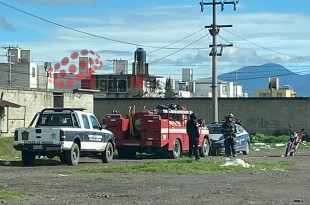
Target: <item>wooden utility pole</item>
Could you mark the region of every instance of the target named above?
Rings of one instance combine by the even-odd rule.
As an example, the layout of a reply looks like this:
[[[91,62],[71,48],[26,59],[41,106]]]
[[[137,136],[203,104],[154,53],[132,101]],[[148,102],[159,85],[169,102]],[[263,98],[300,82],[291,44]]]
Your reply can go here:
[[[209,32],[212,36],[212,45],[208,46],[211,48],[211,53],[210,51],[209,56],[212,56],[212,92],[213,116],[212,120],[216,122],[218,121],[218,103],[217,74],[217,56],[221,56],[222,55],[222,51],[224,47],[230,47],[234,45],[232,44],[226,44],[228,45],[221,44],[217,44],[217,36],[221,27],[232,27],[232,25],[217,25],[216,18],[216,5],[221,5],[221,9],[223,12],[224,8],[224,4],[233,4],[234,6],[234,10],[236,10],[236,5],[239,1],[219,1],[213,0],[213,2],[206,3],[202,0],[200,3],[202,13],[204,10],[204,5],[212,5],[213,7],[213,23],[209,26],[205,26],[205,28],[209,28]],[[220,52],[216,49],[220,46]]]

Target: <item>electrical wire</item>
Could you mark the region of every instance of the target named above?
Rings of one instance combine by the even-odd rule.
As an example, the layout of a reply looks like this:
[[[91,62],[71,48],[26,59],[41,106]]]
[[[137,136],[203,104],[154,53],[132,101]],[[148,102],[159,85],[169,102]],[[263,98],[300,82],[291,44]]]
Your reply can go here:
[[[102,39],[115,42],[124,44],[137,46],[144,47],[152,48],[157,49],[171,49],[175,50],[180,48],[174,48],[168,47],[164,48],[160,47],[150,46],[136,43],[119,40],[107,37],[101,36],[87,32],[83,31],[73,28],[60,24],[55,22],[38,16],[30,13],[28,12],[0,1],[0,4],[22,13],[38,19],[45,22],[55,25],[59,27],[79,33]],[[186,48],[189,49],[209,49],[207,48]]]
[[[256,46],[265,50],[271,51],[271,52],[285,56],[297,59],[308,61],[310,61],[310,59],[306,59],[301,57],[295,56],[288,54],[276,51],[272,49],[265,47],[253,42],[246,39],[241,36],[236,34],[232,32],[227,30],[227,29],[224,28],[222,29],[229,33],[247,42]]]
[[[162,60],[179,52],[192,45],[198,42],[207,36],[207,34],[197,40],[180,49],[170,54],[156,60],[149,63],[150,64],[152,64]]]

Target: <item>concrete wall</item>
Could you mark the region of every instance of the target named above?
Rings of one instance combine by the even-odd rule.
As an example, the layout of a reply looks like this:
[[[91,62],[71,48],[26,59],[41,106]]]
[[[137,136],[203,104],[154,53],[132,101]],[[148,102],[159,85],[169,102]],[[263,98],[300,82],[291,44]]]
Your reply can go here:
[[[0,94],[3,93],[3,100],[9,101],[23,106],[19,108],[5,108],[5,116],[1,123],[2,131],[0,134],[2,138],[2,136],[13,136],[14,131],[17,127],[21,127],[28,126],[36,113],[40,111],[44,108],[49,108],[54,106],[54,102],[53,91],[49,90],[34,90],[28,89],[28,90],[0,88]],[[93,94],[79,93],[67,92],[63,92],[63,103],[64,107],[79,107],[86,108],[88,112],[93,112]],[[59,93],[59,91],[56,92]]]
[[[293,124],[293,130],[300,131],[303,127],[307,133],[310,133],[310,98],[231,98],[219,98],[219,120],[223,120],[227,113],[233,113],[236,118],[240,118],[247,131],[253,134],[258,132],[266,134],[287,133],[289,124]],[[204,118],[207,122],[211,122],[212,110],[212,98],[194,98],[188,99],[184,98],[176,99],[145,99],[94,99],[94,112],[100,121],[105,115],[113,110],[118,110],[125,116],[128,112],[128,106],[135,106],[137,111],[142,110],[145,105],[147,109],[153,109],[159,104],[166,104],[175,103],[184,106],[197,113],[199,118]]]

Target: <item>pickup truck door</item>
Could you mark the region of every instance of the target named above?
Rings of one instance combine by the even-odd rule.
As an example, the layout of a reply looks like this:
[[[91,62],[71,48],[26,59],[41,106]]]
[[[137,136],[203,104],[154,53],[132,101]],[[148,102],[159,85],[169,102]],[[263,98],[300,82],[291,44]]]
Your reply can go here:
[[[93,151],[97,150],[99,151],[103,151],[103,147],[104,148],[102,143],[99,142],[101,142],[103,137],[102,134],[99,129],[93,129],[93,126],[91,122],[91,118],[88,117],[88,115],[84,114],[81,115],[82,118],[85,135],[84,133],[84,139],[82,143],[81,141],[81,149],[84,150],[88,150]],[[92,116],[91,114],[90,116]]]

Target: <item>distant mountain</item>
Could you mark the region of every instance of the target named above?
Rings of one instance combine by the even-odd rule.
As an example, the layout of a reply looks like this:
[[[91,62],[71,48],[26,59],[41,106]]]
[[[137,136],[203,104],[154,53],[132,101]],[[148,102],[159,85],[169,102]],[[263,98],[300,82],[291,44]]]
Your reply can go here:
[[[279,78],[279,86],[288,85],[295,91],[298,97],[310,97],[310,91],[309,87],[310,83],[310,75],[300,75],[291,71],[284,67],[278,64],[273,64],[269,63],[271,64],[266,64],[258,66],[253,66],[243,67],[235,71],[220,75],[218,77],[219,80],[235,82],[243,86],[243,91],[249,94],[250,97],[254,96],[254,89],[268,89],[268,77],[275,77]]]

